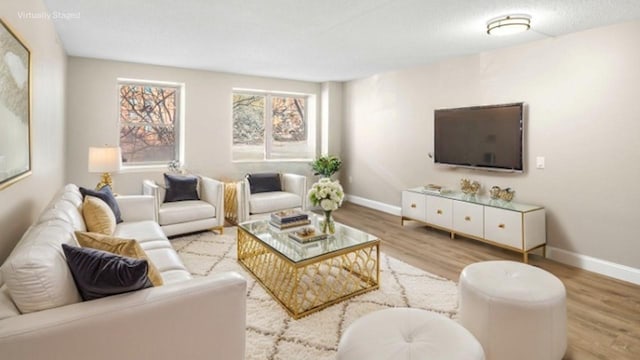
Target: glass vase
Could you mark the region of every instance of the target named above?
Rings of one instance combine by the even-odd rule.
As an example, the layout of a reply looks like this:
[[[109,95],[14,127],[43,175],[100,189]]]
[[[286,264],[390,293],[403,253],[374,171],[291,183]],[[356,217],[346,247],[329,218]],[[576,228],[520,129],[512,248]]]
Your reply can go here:
[[[335,223],[331,215],[333,211],[324,211],[325,216],[323,220],[320,223],[321,227],[321,231],[326,234],[334,234],[335,232]]]

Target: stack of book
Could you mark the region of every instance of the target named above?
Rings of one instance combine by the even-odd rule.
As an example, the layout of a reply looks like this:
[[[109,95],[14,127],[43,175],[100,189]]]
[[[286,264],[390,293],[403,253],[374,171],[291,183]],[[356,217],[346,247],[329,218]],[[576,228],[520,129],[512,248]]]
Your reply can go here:
[[[291,232],[288,236],[292,239],[298,242],[303,244],[308,243],[315,241],[327,239],[328,235],[323,233],[318,232],[317,230],[311,227],[307,227],[300,230]]]
[[[274,226],[280,229],[284,229],[289,228],[311,224],[307,214],[302,212],[289,210],[284,211],[276,212],[271,214],[270,223]]]

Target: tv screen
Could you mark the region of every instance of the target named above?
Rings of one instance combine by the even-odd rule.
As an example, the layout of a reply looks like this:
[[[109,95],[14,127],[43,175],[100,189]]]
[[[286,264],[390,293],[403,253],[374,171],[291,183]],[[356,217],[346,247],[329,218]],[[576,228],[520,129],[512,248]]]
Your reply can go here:
[[[450,109],[439,109],[434,111],[434,157],[435,163],[459,166],[509,171],[523,171],[523,128],[524,120],[523,103],[514,103],[501,105],[484,106]]]

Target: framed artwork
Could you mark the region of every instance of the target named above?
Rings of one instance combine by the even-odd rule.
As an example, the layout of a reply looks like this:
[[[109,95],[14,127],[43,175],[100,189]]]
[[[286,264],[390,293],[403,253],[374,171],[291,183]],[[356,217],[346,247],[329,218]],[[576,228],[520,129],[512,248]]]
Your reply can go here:
[[[5,22],[0,19],[0,190],[30,175],[31,171],[31,130],[30,107],[31,85],[30,51],[25,44],[8,26]]]

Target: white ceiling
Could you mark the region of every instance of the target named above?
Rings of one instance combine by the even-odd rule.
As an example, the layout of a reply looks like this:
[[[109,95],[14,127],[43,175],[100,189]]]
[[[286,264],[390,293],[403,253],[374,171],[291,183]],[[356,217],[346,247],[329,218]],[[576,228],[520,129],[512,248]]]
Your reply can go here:
[[[181,0],[43,0],[51,13],[70,14],[75,18],[55,20],[55,25],[68,55],[282,78],[315,81],[344,81],[400,68],[434,62],[445,58],[476,53],[611,24],[640,19],[640,0]],[[532,15],[532,31],[507,37],[488,36],[485,31],[487,19],[512,13]]]

